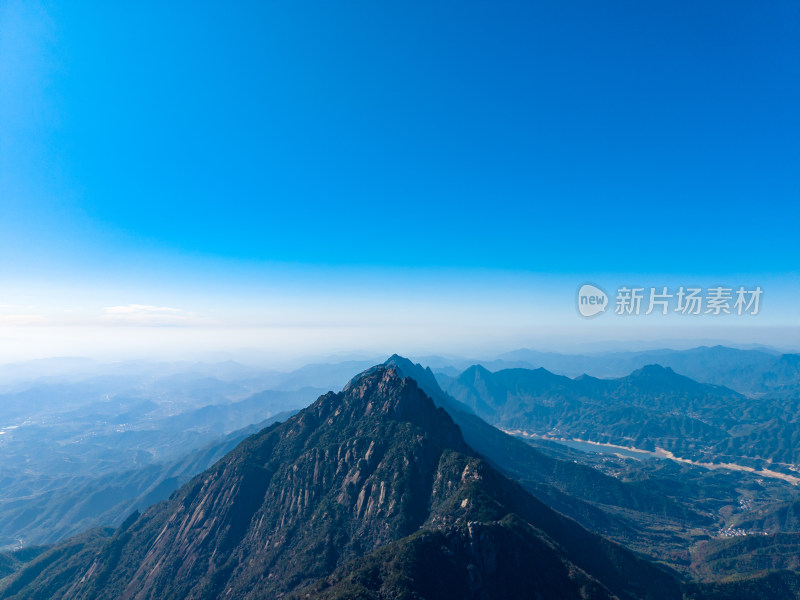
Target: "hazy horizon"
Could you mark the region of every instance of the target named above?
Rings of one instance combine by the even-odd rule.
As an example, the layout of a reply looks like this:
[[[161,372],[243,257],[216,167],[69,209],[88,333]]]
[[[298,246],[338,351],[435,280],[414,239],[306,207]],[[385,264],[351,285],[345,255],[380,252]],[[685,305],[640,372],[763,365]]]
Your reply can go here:
[[[557,350],[618,344],[692,344],[702,340],[797,349],[800,338],[800,245],[797,241],[800,135],[795,99],[800,95],[800,63],[793,58],[795,4],[728,4],[724,10],[695,4],[602,6],[584,1],[546,8],[539,5],[393,5],[320,7],[310,12],[290,3],[246,4],[222,11],[195,5],[190,19],[176,7],[124,6],[10,1],[0,8],[0,90],[0,176],[0,362],[63,355],[102,357],[178,357],[207,352],[248,353],[289,362],[323,354],[377,353],[486,355],[523,347]],[[674,303],[683,287],[730,289],[732,314],[651,314],[614,314],[614,293],[625,286],[669,290]],[[576,292],[588,282],[609,294],[608,311],[586,319],[577,311]],[[738,288],[763,291],[757,314],[736,314],[733,303]]]
[[[225,350],[206,350],[162,352],[145,349],[137,352],[129,346],[120,352],[89,354],[70,354],[18,357],[10,360],[0,359],[0,367],[30,366],[32,376],[37,376],[37,368],[47,369],[51,365],[64,364],[60,372],[67,373],[85,362],[98,367],[129,364],[217,364],[232,362],[258,369],[281,371],[290,371],[308,365],[371,361],[377,365],[396,353],[427,366],[427,361],[433,360],[437,363],[460,363],[473,361],[477,363],[504,359],[505,355],[520,351],[528,351],[567,356],[600,356],[608,354],[660,351],[681,351],[718,346],[742,350],[756,350],[776,354],[793,354],[800,353],[797,346],[780,347],[754,343],[737,343],[722,339],[694,339],[654,341],[635,340],[625,341],[615,340],[562,342],[543,345],[507,347],[493,351],[482,350],[474,353],[410,351],[406,352],[399,349],[342,351],[327,353],[323,352],[291,355],[271,353],[261,348],[245,348]]]

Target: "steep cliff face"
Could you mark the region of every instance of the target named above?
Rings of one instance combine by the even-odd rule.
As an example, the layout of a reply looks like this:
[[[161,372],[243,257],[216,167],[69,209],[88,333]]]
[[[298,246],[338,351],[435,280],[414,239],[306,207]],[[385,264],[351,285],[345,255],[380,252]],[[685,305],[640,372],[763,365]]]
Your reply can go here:
[[[8,598],[31,598],[47,581],[47,598],[94,599],[274,598],[288,594],[323,598],[342,597],[512,598],[517,597],[588,598],[681,598],[680,588],[672,576],[553,512],[489,465],[466,445],[457,426],[443,409],[437,408],[412,379],[401,377],[393,366],[378,366],[351,381],[340,394],[328,393],[292,418],[248,438],[213,467],[190,481],[168,500],[129,520],[83,565],[59,576],[57,565],[21,573],[2,594]]]

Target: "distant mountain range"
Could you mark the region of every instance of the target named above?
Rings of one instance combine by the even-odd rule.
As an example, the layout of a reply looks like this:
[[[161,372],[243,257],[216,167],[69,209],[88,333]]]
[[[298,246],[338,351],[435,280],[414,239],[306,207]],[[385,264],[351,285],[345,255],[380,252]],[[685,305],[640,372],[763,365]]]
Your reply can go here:
[[[259,598],[290,594],[305,598],[382,597],[474,598],[489,597],[632,598],[681,598],[679,582],[669,574],[555,513],[486,463],[465,443],[457,426],[414,383],[389,367],[379,367],[355,379],[339,394],[329,393],[291,419],[248,438],[212,468],[191,480],[169,499],[140,515],[135,513],[109,538],[79,538],[39,555],[1,590],[6,599],[46,595],[50,598]]]
[[[211,464],[202,457],[215,455],[209,448],[225,448],[218,458],[251,432],[254,424],[264,423],[308,405],[322,391],[309,388],[291,392],[263,391],[239,400],[226,398],[208,378],[197,382],[175,381],[160,383],[138,395],[121,392],[116,383],[105,382],[106,388],[118,393],[105,395],[99,383],[35,385],[24,392],[0,396],[0,418],[10,415],[9,403],[23,409],[27,402],[29,417],[0,432],[0,549],[56,542],[68,535],[99,525],[117,525],[134,509],[167,497],[176,487]],[[174,408],[179,397],[175,386],[202,403],[215,400],[218,404]],[[59,410],[59,397],[68,404]],[[237,390],[235,398],[241,393],[237,385],[226,388]],[[205,383],[210,389],[206,392],[199,391]]]
[[[478,364],[492,371],[514,368],[543,369],[573,378],[584,374],[604,378],[624,376],[649,364],[659,364],[700,382],[725,386],[747,395],[792,394],[800,389],[800,354],[785,353],[764,347],[742,349],[716,345],[682,350],[669,349],[583,353],[562,353],[520,349],[489,357],[419,356],[416,361],[430,366],[434,373],[456,376],[471,365]],[[32,381],[44,386],[116,380],[115,389],[123,379],[147,387],[150,382],[162,382],[164,389],[176,390],[182,380],[191,394],[203,391],[208,395],[231,394],[236,386],[245,391],[240,397],[262,390],[295,390],[305,387],[339,389],[354,374],[376,363],[375,358],[363,358],[312,363],[287,372],[227,360],[222,362],[163,362],[131,361],[104,363],[82,358],[56,358],[30,361],[0,366],[0,394],[27,389]],[[203,380],[206,384],[200,388],[194,384]]]
[[[0,542],[9,547],[24,543],[26,547],[57,542],[67,537],[98,526],[117,526],[134,511],[142,510],[159,501],[166,499],[177,488],[198,473],[208,468],[247,437],[273,422],[287,419],[295,411],[287,411],[224,436],[218,441],[210,443],[175,460],[145,465],[135,469],[107,473],[94,477],[65,477],[63,481],[51,482],[47,489],[25,495],[26,480],[20,477],[12,480],[8,476],[4,482],[7,486],[0,501]]]
[[[607,475],[595,468],[568,459],[556,458],[531,445],[492,426],[477,415],[466,405],[445,393],[438,384],[431,370],[395,354],[384,364],[394,367],[404,376],[414,379],[438,406],[444,407],[459,427],[467,443],[500,470],[519,482],[532,494],[560,512],[571,517],[586,527],[629,545],[637,546],[648,552],[653,552],[654,548],[673,545],[661,538],[660,533],[645,530],[641,524],[650,520],[656,515],[674,529],[684,526],[699,528],[710,526],[714,521],[681,501],[653,489],[652,482],[638,481],[626,481]]]
[[[431,371],[395,355],[390,360],[353,378],[340,393],[328,393],[295,415],[247,437],[220,460],[143,513],[135,512],[115,530],[93,530],[30,555],[0,554],[0,567],[15,572],[0,581],[0,597],[5,599],[218,598],[244,599],[281,597],[300,599],[386,598],[473,599],[536,598],[720,600],[724,598],[796,598],[800,590],[800,576],[790,571],[765,572],[763,578],[711,583],[688,582],[678,574],[588,530],[535,497],[538,492],[586,520],[603,519],[617,533],[636,522],[599,509],[599,498],[622,511],[666,519],[704,520],[654,489],[623,483],[587,467],[554,458],[485,424],[476,412],[504,407],[488,390],[538,388],[554,407],[569,390],[581,402],[580,386],[605,386],[605,399],[622,398],[633,407],[662,409],[679,404],[687,412],[709,403],[723,411],[742,397],[727,389],[699,384],[664,369],[644,369],[624,381],[572,380],[537,371],[503,379],[477,369],[468,379],[475,411],[443,392]],[[529,401],[520,394],[519,407]]]
[[[440,374],[439,380],[445,390],[488,422],[504,429],[523,430],[542,436],[584,440],[652,451],[660,448],[684,458],[708,462],[731,462],[754,468],[770,467],[792,475],[791,466],[800,464],[800,394],[778,400],[772,397],[750,398],[723,386],[700,383],[659,365],[647,365],[624,377],[612,379],[600,379],[584,375],[571,379],[542,369],[508,369],[492,372],[480,365],[474,365],[455,378]]]
[[[702,346],[688,350],[672,350],[668,349],[632,352],[612,352],[589,354],[563,354],[522,349],[502,354],[497,359],[465,361],[461,360],[442,361],[435,372],[454,377],[472,364],[479,364],[488,370],[495,371],[517,368],[535,369],[544,368],[554,373],[574,377],[584,374],[603,378],[624,376],[647,365],[656,364],[672,369],[699,382],[725,386],[749,396],[762,396],[767,395],[781,397],[796,395],[800,390],[800,354],[784,354],[768,349],[738,349],[721,346]]]

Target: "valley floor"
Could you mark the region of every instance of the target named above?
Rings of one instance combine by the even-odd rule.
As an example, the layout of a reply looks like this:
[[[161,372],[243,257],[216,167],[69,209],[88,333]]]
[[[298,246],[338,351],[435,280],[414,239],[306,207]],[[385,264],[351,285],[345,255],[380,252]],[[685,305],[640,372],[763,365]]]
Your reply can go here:
[[[655,451],[651,451],[637,448],[574,438],[566,438],[543,435],[527,430],[499,428],[504,432],[525,439],[537,439],[560,443],[579,450],[640,459],[650,458],[659,459],[667,459],[677,462],[707,469],[723,469],[751,473],[759,476],[782,480],[796,486],[800,484],[800,477],[794,476],[768,469],[756,469],[750,466],[727,462],[714,463],[697,461],[677,456],[673,453],[663,448],[657,447]],[[800,465],[784,465],[791,470],[800,472]]]

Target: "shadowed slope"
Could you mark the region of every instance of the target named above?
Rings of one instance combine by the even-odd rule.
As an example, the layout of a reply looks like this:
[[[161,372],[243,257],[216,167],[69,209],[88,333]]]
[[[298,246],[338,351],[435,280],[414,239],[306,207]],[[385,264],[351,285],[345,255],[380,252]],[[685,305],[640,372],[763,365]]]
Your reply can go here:
[[[526,596],[569,598],[681,598],[680,588],[674,577],[554,512],[482,460],[465,443],[452,419],[423,393],[412,379],[400,377],[396,368],[377,367],[352,380],[340,394],[328,393],[292,418],[248,438],[215,465],[178,490],[170,499],[129,520],[82,566],[60,574],[58,564],[37,567],[37,560],[11,579],[3,598],[30,598],[47,578],[49,598],[98,599],[270,598],[304,589],[313,596],[353,582],[357,573],[378,573],[368,582],[360,583],[365,593],[394,585],[443,598],[481,597],[480,589],[495,589],[492,598]],[[445,581],[460,581],[467,574],[467,583],[440,589],[435,582],[439,570]]]

